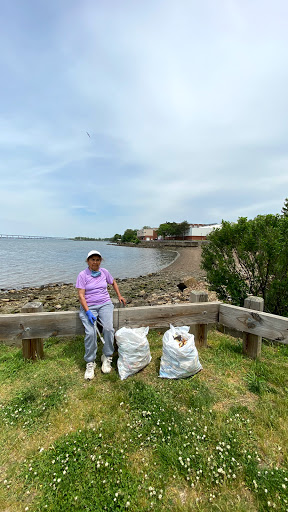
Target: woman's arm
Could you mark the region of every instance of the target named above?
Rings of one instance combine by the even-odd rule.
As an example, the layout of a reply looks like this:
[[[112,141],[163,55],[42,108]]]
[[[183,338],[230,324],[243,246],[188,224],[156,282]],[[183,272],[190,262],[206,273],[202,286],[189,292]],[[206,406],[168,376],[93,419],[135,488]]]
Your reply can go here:
[[[114,278],[112,285],[118,297],[119,302],[124,304],[125,305],[126,305],[126,301],[124,297],[121,296],[123,295],[121,295],[117,284]]]
[[[84,309],[86,314],[88,318],[90,323],[93,325],[96,320],[96,318],[91,311],[90,311],[85,298],[85,289],[78,289],[78,295],[80,303]]]
[[[86,312],[87,311],[89,310],[89,308],[86,301],[85,296],[85,289],[82,289],[78,288],[78,296],[80,303]]]

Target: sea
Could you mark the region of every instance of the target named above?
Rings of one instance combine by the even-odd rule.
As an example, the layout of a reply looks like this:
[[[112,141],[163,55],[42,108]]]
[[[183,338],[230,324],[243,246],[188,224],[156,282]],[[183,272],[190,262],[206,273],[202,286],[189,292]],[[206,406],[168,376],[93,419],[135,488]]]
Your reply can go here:
[[[177,251],[152,248],[147,248],[118,246],[102,241],[83,241],[52,239],[24,239],[0,238],[0,290],[17,289],[28,287],[35,287],[55,283],[75,283],[78,273],[87,267],[86,259],[88,252],[94,249],[99,251],[103,258],[102,266],[108,269],[115,279],[129,278],[156,272],[172,263],[177,256]]]

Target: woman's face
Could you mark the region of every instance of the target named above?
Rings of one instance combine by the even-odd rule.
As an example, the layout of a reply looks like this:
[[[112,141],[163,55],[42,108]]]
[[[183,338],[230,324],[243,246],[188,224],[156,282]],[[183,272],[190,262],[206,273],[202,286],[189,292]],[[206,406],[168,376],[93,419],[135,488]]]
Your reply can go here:
[[[98,271],[101,263],[102,259],[100,256],[96,255],[92,255],[88,260],[88,265],[89,269],[94,271]]]

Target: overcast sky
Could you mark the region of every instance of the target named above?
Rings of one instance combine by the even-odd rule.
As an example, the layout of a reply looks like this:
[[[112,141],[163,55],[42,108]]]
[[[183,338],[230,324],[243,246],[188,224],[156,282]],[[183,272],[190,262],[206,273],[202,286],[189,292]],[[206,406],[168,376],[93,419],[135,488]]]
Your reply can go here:
[[[58,236],[112,236],[128,228],[155,227],[166,221],[197,223],[218,223],[224,220],[235,221],[241,216],[252,218],[259,214],[279,213],[288,194],[288,0],[96,0],[1,0],[0,37],[0,146],[1,150],[0,171],[1,190],[0,213],[0,233]]]

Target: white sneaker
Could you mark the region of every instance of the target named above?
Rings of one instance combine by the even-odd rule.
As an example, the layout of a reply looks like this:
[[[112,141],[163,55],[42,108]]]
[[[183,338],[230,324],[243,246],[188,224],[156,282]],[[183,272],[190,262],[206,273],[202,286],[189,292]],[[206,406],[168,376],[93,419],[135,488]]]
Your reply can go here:
[[[110,373],[112,368],[111,369],[112,357],[113,356],[107,357],[103,354],[101,357],[102,365],[101,369],[103,373]]]
[[[96,365],[96,363],[94,362],[88,362],[86,365],[86,369],[84,377],[85,380],[92,380],[94,377],[94,372]]]

